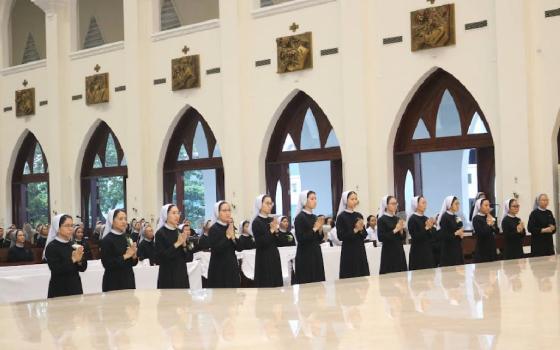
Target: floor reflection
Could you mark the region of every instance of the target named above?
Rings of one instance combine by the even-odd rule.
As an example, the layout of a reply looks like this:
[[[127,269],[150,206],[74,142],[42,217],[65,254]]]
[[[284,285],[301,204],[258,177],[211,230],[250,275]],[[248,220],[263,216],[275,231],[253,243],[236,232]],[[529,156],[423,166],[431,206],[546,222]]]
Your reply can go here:
[[[375,344],[392,348],[417,349],[444,349],[449,348],[490,349],[538,346],[543,349],[557,343],[560,332],[559,261],[555,256],[435,269],[274,289],[202,290],[194,292],[177,290],[147,291],[122,291],[104,294],[63,298],[27,303],[0,305],[0,347],[73,349],[93,348],[127,349],[152,348],[181,349],[204,348],[211,349],[248,346],[265,346],[272,349],[307,348],[368,348]],[[518,334],[524,334],[523,340],[513,341]]]

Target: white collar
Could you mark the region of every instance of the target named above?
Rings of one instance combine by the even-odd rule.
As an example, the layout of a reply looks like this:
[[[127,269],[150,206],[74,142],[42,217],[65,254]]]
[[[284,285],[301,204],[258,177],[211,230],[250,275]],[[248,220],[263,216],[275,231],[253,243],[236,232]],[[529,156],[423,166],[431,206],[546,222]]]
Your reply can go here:
[[[281,228],[277,229],[280,230],[278,231],[282,233],[286,233],[289,231],[287,230],[282,230]]]
[[[537,209],[544,212],[548,210],[549,209],[544,209],[539,206],[538,205]]]
[[[354,210],[348,209],[343,210],[348,213],[354,213]]]
[[[414,215],[421,217],[423,217],[425,215],[421,213],[415,211],[413,214]]]
[[[222,226],[227,226],[229,225],[225,223],[218,219],[216,222]]]
[[[453,212],[449,210],[446,211],[446,212],[451,215],[455,216],[456,214]]]
[[[177,229],[177,227],[173,227],[166,223],[164,225],[167,229],[172,230],[172,231]]]
[[[144,238],[142,239],[148,242],[152,242],[153,240],[153,238],[151,239]]]
[[[486,214],[478,213],[477,214],[479,216],[484,217],[488,216]]]
[[[56,240],[62,243],[68,243],[69,241],[70,240],[65,240],[57,235],[55,238],[55,240]]]
[[[385,212],[383,215],[390,217],[394,217],[396,215],[391,213],[390,213],[386,211]]]
[[[268,217],[268,215],[262,214],[259,212],[258,216],[262,218],[267,219]]]
[[[312,212],[307,210],[308,209],[302,209],[302,213],[303,212],[307,214],[312,215],[313,213]]]
[[[245,233],[241,233],[241,235],[247,237],[251,237],[251,234],[244,232]]]
[[[125,232],[118,232],[117,230],[112,228],[110,232],[114,234],[119,236],[123,234]]]
[[[512,215],[508,213],[507,216],[511,217],[512,218],[517,218],[517,216]]]
[[[20,248],[24,248],[24,244],[16,243],[15,246],[16,247]]]

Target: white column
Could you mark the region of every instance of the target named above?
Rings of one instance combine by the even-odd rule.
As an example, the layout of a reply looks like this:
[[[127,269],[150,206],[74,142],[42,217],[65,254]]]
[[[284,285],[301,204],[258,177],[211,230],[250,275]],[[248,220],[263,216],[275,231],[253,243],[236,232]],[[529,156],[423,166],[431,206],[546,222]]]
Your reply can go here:
[[[534,154],[526,145],[531,144],[529,136],[531,113],[528,97],[530,92],[529,90],[527,52],[528,47],[525,35],[529,29],[527,28],[524,0],[496,0],[495,6],[496,16],[496,62],[498,89],[498,99],[497,103],[499,116],[498,124],[502,130],[508,130],[501,133],[500,140],[495,140],[496,175],[496,185],[501,186],[497,190],[497,202],[502,203],[504,197],[512,196],[514,192],[519,194],[521,205],[521,217],[527,218],[531,209],[533,194],[535,190],[532,185],[532,179],[538,174],[531,174],[530,166],[534,165]],[[511,156],[513,151],[515,157]]]
[[[249,1],[242,1],[220,0],[219,6],[220,20],[221,52],[222,112],[224,128],[222,133],[218,133],[216,136],[220,145],[223,157],[225,178],[225,192],[226,200],[231,201],[235,206],[233,216],[243,216],[249,213],[252,194],[246,193],[243,174],[245,170],[242,152],[242,147],[239,137],[242,127],[243,114],[246,109],[248,100],[246,91],[243,87],[248,86],[246,69],[250,59],[247,54],[247,42],[248,36],[244,34],[247,20],[250,12]],[[257,169],[251,169],[251,171],[265,171]]]
[[[368,163],[367,135],[368,136],[366,105],[367,95],[371,92],[366,83],[366,56],[364,27],[366,18],[366,3],[358,1],[340,1],[340,42],[339,53],[341,57],[342,83],[342,94],[341,98],[343,115],[346,116],[342,130],[334,130],[344,135],[341,147],[342,153],[344,184],[344,190],[354,190],[358,192],[360,199],[360,210],[365,216],[375,201],[371,202],[369,196],[369,187],[368,183],[370,179],[369,168],[362,165]]]

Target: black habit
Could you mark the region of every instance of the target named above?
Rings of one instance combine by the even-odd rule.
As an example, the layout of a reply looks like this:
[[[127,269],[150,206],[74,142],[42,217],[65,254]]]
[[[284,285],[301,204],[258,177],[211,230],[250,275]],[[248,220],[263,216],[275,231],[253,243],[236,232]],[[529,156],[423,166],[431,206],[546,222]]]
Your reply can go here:
[[[131,289],[135,289],[135,278],[133,270],[133,266],[137,265],[138,260],[133,258],[125,260],[123,256],[127,250],[128,244],[125,234],[118,235],[110,232],[100,241],[100,246],[101,260],[105,270],[103,277],[102,287],[102,291],[106,292],[114,290]]]
[[[528,230],[531,234],[531,256],[543,256],[554,255],[553,235],[556,231],[556,229],[551,233],[541,233],[542,229],[546,228],[550,225],[556,226],[556,223],[552,213],[550,210],[542,210],[538,208],[533,210],[529,217],[528,226]]]
[[[477,214],[472,218],[473,234],[476,238],[476,245],[474,255],[474,261],[475,263],[495,261],[497,259],[495,234],[499,233],[499,230],[495,222],[491,227],[487,223],[487,219],[486,215],[481,215]]]
[[[367,232],[365,228],[357,233],[354,232],[355,225],[359,219],[363,220],[363,216],[357,212],[351,212],[343,211],[336,219],[336,229],[338,239],[342,242],[340,262],[339,279],[346,278],[366,276],[370,275],[369,267],[365,248],[364,241],[367,236]]]
[[[46,247],[45,254],[48,266],[51,272],[51,277],[49,283],[48,298],[52,298],[56,297],[83,294],[81,279],[78,272],[84,272],[87,268],[87,260],[84,254],[80,263],[73,263],[72,260],[73,247],[71,242],[65,243],[59,241],[55,239]]]
[[[33,254],[32,254],[31,250],[28,249],[24,247],[19,247],[16,245],[12,246],[14,247],[9,248],[8,253],[8,257],[7,261],[10,262],[29,262],[34,260]]]
[[[295,283],[299,284],[325,281],[325,276],[323,260],[320,244],[323,240],[322,227],[317,231],[312,230],[317,220],[317,216],[301,211],[296,217],[294,223],[298,245],[297,243],[295,262]]]
[[[239,251],[255,249],[256,245],[255,244],[255,240],[252,235],[246,234],[241,234],[238,239],[237,242],[236,250]]]
[[[294,238],[291,232],[283,231],[279,230],[277,233],[277,247],[297,246]]]
[[[409,269],[414,270],[432,268],[436,267],[436,263],[433,254],[433,248],[432,241],[435,234],[435,229],[426,230],[426,222],[428,218],[422,215],[413,214],[409,217],[407,225],[408,231],[411,237],[411,245],[409,255]]]
[[[189,288],[189,284],[187,268],[186,264],[189,258],[186,247],[180,246],[177,249],[174,245],[178,238],[179,234],[178,229],[170,229],[166,226],[162,226],[156,233],[155,238],[155,248],[159,265],[157,288],[160,289]]]
[[[270,232],[270,224],[274,218],[265,218],[258,216],[252,221],[252,230],[255,240],[256,249],[254,279],[255,287],[279,287],[283,285],[283,281],[280,255],[277,246],[277,239],[276,235]]]
[[[138,246],[138,250],[137,255],[139,260],[142,261],[145,259],[149,259],[151,267],[152,266],[157,265],[159,264],[157,256],[157,253],[155,249],[155,243],[153,240],[149,241],[147,239],[143,239]]]
[[[505,243],[504,246],[504,259],[518,259],[524,257],[523,244],[524,239],[526,235],[526,231],[524,228],[521,233],[517,231],[517,227],[522,219],[508,215],[503,218],[502,223],[502,229],[504,236]]]
[[[237,258],[235,253],[236,249],[236,241],[228,239],[226,236],[228,225],[223,225],[217,221],[210,229],[208,235],[208,239],[211,253],[208,271],[208,288],[238,288],[240,285],[240,273]]]
[[[464,264],[464,259],[462,247],[462,237],[454,235],[456,231],[463,227],[463,224],[456,215],[449,214],[447,211],[442,216],[440,222],[441,253],[440,260],[440,266],[451,266]]]
[[[378,229],[378,237],[382,245],[380,267],[380,274],[407,271],[407,264],[403,244],[406,236],[404,232],[395,234],[393,231],[398,223],[400,217],[384,215],[378,219],[377,231]]]

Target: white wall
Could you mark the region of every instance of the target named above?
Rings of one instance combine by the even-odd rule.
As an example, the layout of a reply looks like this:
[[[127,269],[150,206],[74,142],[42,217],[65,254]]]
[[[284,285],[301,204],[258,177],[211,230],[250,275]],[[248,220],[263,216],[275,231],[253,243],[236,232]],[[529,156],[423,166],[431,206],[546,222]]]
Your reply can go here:
[[[249,217],[253,197],[265,190],[264,163],[269,138],[282,109],[296,91],[303,90],[322,107],[334,128],[341,145],[345,188],[357,190],[361,198],[361,212],[374,212],[382,195],[393,192],[393,141],[404,109],[418,86],[437,66],[445,69],[461,81],[477,100],[488,121],[495,143],[497,200],[518,192],[522,206],[521,215],[527,217],[532,198],[536,192],[556,193],[557,172],[556,137],[560,124],[558,95],[560,72],[556,67],[560,59],[557,36],[560,31],[560,17],[544,18],[544,11],[560,7],[560,0],[455,0],[457,45],[412,53],[410,47],[409,12],[430,5],[423,0],[307,1],[315,6],[305,7],[306,0],[293,1],[299,10],[267,14],[268,9],[256,10],[254,0],[221,0],[219,4],[219,25],[184,31],[178,36],[152,38],[159,0],[124,0],[124,48],[84,58],[69,58],[72,15],[68,7],[56,7],[52,17],[47,16],[47,67],[0,76],[0,107],[13,105],[13,94],[25,78],[37,89],[37,100],[49,97],[49,105],[37,108],[37,116],[18,120],[13,112],[0,112],[0,184],[0,213],[7,223],[10,219],[10,170],[20,137],[26,128],[34,132],[41,143],[51,166],[51,209],[77,214],[79,210],[79,170],[84,147],[98,120],[104,120],[115,132],[127,156],[129,173],[127,194],[130,215],[155,216],[162,202],[162,165],[169,137],[182,112],[189,106],[196,108],[209,123],[221,147],[225,170],[226,198],[234,203],[237,218]],[[314,69],[283,75],[276,74],[275,38],[293,33],[287,29],[293,21],[300,25],[298,32],[313,31]],[[201,54],[201,88],[172,93],[170,82],[170,60],[180,56],[183,45],[188,45],[192,54]],[[84,100],[72,101],[70,96],[84,92],[84,76],[93,74],[96,63],[110,73],[111,103],[102,106],[86,107]],[[465,23],[488,19],[488,27],[465,32]],[[382,45],[382,37],[403,35],[404,43]],[[339,55],[319,56],[320,49],[339,47]],[[271,58],[271,66],[255,67],[254,61]],[[221,74],[205,75],[206,69],[220,67]],[[154,86],[153,79],[167,78],[167,84]],[[114,86],[127,85],[127,91],[115,93]]]

